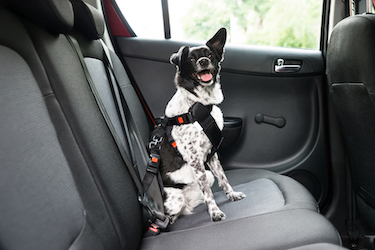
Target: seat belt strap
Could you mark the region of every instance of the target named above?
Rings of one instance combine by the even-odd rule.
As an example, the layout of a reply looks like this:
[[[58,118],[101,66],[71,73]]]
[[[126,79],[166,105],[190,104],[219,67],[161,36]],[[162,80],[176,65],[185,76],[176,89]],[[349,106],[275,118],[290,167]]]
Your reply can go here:
[[[347,217],[346,221],[347,231],[349,238],[351,246],[353,247],[357,246],[358,241],[360,234],[360,224],[358,216],[357,202],[355,189],[354,189],[352,176],[350,166],[348,160],[346,162],[346,176],[347,200]]]
[[[85,62],[82,52],[78,43],[74,37],[67,35],[66,36],[69,42],[76,52],[80,60],[81,65],[83,69],[91,90],[101,113],[110,131],[117,146],[121,156],[130,174],[137,189],[138,193],[138,199],[148,213],[148,219],[149,223],[157,224],[161,229],[166,228],[169,223],[169,219],[165,215],[155,211],[149,204],[147,195],[145,193],[141,182],[139,176],[130,160],[126,154],[126,151],[112,123],[103,103],[95,86]]]
[[[101,40],[105,58],[104,62],[105,62],[107,76],[110,83],[110,86],[115,97],[119,113],[124,127],[125,127],[126,133],[130,141],[130,147],[131,153],[133,157],[133,163],[135,163],[135,157],[134,148],[131,142],[135,142],[137,149],[141,153],[143,158],[148,158],[147,153],[143,144],[140,140],[141,137],[137,127],[130,110],[125,99],[123,91],[121,87],[114,71],[112,62],[110,58],[109,50],[102,40]],[[167,227],[169,223],[169,218],[164,215],[164,211],[160,212],[156,212],[149,204],[146,193],[152,181],[152,178],[147,188],[143,188],[144,198],[141,203],[150,210],[155,217],[153,224],[156,224],[159,228],[163,229]],[[151,158],[148,163],[146,171],[146,177],[152,166],[153,167],[159,167],[160,157],[159,155],[158,159],[159,159],[156,163],[156,156]],[[164,192],[163,184],[160,173],[157,168],[152,170],[157,172],[159,188],[162,196],[163,196]],[[141,183],[142,187],[145,186]]]
[[[124,109],[118,87],[116,85],[113,73],[111,74],[110,68],[111,64],[110,60],[107,58],[105,58],[105,69],[107,76],[107,77],[112,94],[115,104],[116,109],[119,117],[122,128],[128,140],[125,140],[125,143],[129,151],[128,155],[133,164],[134,167],[137,171],[137,163],[132,141],[134,141],[133,137],[130,132],[129,129],[128,124],[126,121],[125,109]]]
[[[150,157],[147,166],[146,172],[142,182],[144,190],[147,191],[149,188],[155,176],[156,176],[160,187],[163,187],[161,194],[164,195],[164,185],[162,179],[160,171],[160,162],[161,158],[160,153],[160,145],[163,140],[164,140],[165,134],[165,126],[159,126],[156,132],[153,137],[150,141],[148,145],[148,148],[150,153]]]
[[[122,144],[118,134],[117,134],[108,114],[92,79],[83,57],[83,55],[78,43],[72,36],[66,35],[67,38],[76,52],[80,60],[81,65],[83,69],[91,90],[98,106],[101,113],[108,127],[117,146],[119,150],[121,156],[124,162],[127,167],[132,178],[135,184],[139,194],[141,197],[144,194],[142,185],[136,172],[130,160],[126,154],[126,150]]]
[[[130,139],[134,139],[130,141],[135,141],[137,146],[139,150],[143,155],[144,158],[147,159],[149,158],[144,146],[143,142],[137,139],[141,137],[132,115],[125,99],[124,94],[114,71],[111,63],[109,51],[102,41],[102,45],[105,53],[105,60],[106,68],[108,76],[111,80],[111,87],[116,94],[115,96],[117,102],[117,106],[119,106],[121,111],[124,111],[124,113],[121,117],[124,125],[127,130],[126,132]],[[149,167],[145,171],[156,171],[151,169],[156,168],[156,156],[153,160],[151,156],[152,161],[147,163]],[[161,176],[159,176],[159,186],[162,196],[164,192],[163,185],[161,180]],[[132,136],[129,131],[134,131],[132,132],[138,136]],[[134,154],[134,150],[131,146],[133,156]],[[144,188],[144,192],[147,192],[147,189]],[[114,82],[111,77],[112,75],[114,79]]]

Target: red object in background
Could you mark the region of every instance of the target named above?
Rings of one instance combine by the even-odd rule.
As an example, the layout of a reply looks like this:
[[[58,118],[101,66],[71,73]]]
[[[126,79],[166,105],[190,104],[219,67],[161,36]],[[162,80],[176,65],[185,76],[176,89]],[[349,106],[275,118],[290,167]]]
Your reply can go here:
[[[108,23],[112,34],[114,36],[130,37],[132,36],[126,28],[121,19],[114,8],[110,0],[104,0],[104,6]]]

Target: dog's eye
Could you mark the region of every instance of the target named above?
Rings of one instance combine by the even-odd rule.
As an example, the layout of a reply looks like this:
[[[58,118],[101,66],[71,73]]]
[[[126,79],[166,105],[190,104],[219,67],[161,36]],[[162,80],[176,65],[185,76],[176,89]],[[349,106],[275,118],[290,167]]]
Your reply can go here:
[[[195,62],[195,59],[191,57],[189,59],[191,62]]]
[[[213,54],[209,54],[208,57],[210,59],[212,59],[213,58]]]

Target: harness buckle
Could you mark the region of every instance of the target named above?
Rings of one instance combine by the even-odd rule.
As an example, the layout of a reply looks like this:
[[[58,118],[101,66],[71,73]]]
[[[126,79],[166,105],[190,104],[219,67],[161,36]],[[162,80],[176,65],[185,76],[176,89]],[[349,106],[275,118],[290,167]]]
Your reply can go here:
[[[147,169],[147,172],[150,172],[156,175],[158,172],[160,161],[160,155],[152,153],[150,155],[150,159],[148,163]]]
[[[193,116],[192,115],[190,111],[189,113],[188,113],[175,117],[176,121],[176,124],[179,125],[186,124],[194,122]]]
[[[163,139],[162,135],[161,137],[159,137],[156,135],[154,135],[152,139],[149,143],[148,146],[150,150],[154,148],[159,148],[160,150],[160,146],[157,146],[161,143]]]
[[[177,117],[177,120],[179,124],[183,124],[184,122],[184,120],[182,116],[178,116],[180,117]]]

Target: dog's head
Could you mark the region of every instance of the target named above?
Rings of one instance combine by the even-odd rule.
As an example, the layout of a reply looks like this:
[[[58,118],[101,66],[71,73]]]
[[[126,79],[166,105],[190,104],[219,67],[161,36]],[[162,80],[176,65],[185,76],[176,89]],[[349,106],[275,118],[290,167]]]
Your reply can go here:
[[[207,87],[212,86],[219,81],[220,64],[223,59],[224,47],[226,40],[226,28],[221,28],[206,44],[206,46],[192,47],[184,46],[180,48],[178,52],[173,54],[170,59],[171,64],[176,65],[177,69],[175,81],[177,85],[183,87],[193,93],[198,86]]]

